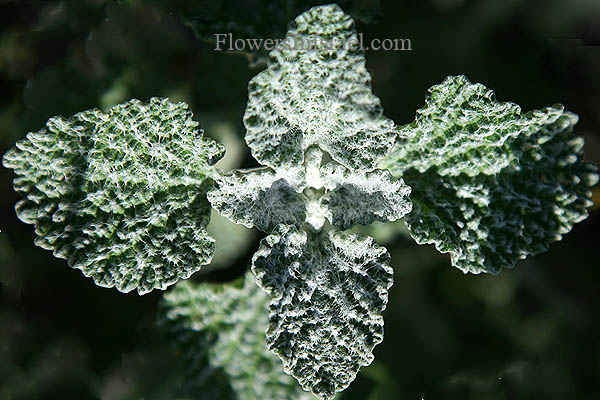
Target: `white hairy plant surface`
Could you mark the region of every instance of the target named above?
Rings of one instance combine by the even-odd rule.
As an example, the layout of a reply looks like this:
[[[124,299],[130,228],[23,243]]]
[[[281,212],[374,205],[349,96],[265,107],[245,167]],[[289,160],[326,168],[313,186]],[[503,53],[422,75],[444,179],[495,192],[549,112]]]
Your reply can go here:
[[[215,285],[181,282],[164,297],[162,325],[171,331],[185,353],[190,373],[188,384],[205,398],[250,399],[313,398],[330,399],[353,382],[361,367],[373,362],[373,348],[384,339],[384,312],[393,278],[389,252],[372,238],[348,232],[353,226],[404,220],[417,244],[432,244],[465,273],[497,272],[523,258],[546,250],[586,216],[592,203],[590,187],[598,182],[597,167],[583,161],[583,139],[572,133],[578,117],[559,105],[524,113],[517,104],[497,101],[492,91],[461,76],[452,76],[431,88],[413,123],[399,127],[385,117],[379,100],[373,93],[363,53],[347,43],[358,40],[353,20],[336,5],[313,7],[292,21],[285,41],[270,53],[266,68],[250,81],[248,103],[244,118],[246,142],[261,168],[223,172],[213,167],[225,148],[204,136],[187,105],[153,97],[146,104],[135,99],[107,110],[88,110],[68,118],[52,117],[41,131],[30,133],[5,154],[3,164],[15,171],[14,189],[24,197],[15,207],[20,220],[35,226],[36,244],[51,251],[100,285],[143,294],[184,280],[211,261],[215,246],[206,229],[212,208],[231,221],[265,233],[243,282]],[[310,48],[289,46],[291,40],[335,45]]]

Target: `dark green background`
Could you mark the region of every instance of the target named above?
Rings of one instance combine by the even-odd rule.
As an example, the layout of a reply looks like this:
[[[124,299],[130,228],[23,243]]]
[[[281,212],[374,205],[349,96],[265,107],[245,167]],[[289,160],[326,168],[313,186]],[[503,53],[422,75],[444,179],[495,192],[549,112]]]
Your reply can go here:
[[[430,246],[418,246],[402,236],[388,246],[396,273],[386,314],[386,339],[375,351],[376,359],[344,394],[343,399],[551,399],[600,398],[600,313],[598,245],[599,211],[592,211],[591,216],[546,253],[529,259],[497,276],[463,275]],[[248,24],[260,24],[255,32],[284,32],[286,21],[274,22],[311,2],[288,3],[288,9],[261,8],[261,1],[120,1],[0,1],[0,154],[29,131],[39,130],[51,115],[68,115],[92,107],[104,107],[135,97],[166,96],[189,103],[200,121],[217,116],[234,124],[241,138],[244,132],[241,122],[247,95],[246,83],[260,69],[250,68],[245,56],[213,51],[213,45],[197,39],[178,16],[230,14]],[[576,130],[586,137],[586,158],[600,162],[600,2],[593,0],[423,0],[382,2],[379,19],[368,1],[344,2],[363,21],[357,27],[367,38],[411,38],[413,52],[367,52],[367,63],[372,75],[374,92],[380,97],[387,115],[400,124],[409,123],[423,102],[426,89],[451,74],[462,74],[495,90],[500,100],[512,100],[528,110],[559,102],[582,117]],[[18,221],[12,208],[18,197],[11,188],[12,172],[0,167],[0,399],[92,399],[169,398],[169,373],[176,364],[154,323],[161,292],[141,297],[98,287],[80,273],[33,244],[33,228]],[[247,266],[257,243],[231,269],[211,274],[203,279],[218,280],[234,278]],[[243,166],[256,165],[248,156]]]

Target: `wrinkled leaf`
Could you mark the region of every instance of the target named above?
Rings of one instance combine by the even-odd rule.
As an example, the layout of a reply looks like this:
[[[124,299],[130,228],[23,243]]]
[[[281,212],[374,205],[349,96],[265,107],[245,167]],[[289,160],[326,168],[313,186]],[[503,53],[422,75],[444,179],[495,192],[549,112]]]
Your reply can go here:
[[[54,256],[66,259],[71,267],[79,269],[99,285],[127,292],[136,289],[141,295],[156,288],[164,289],[181,278],[186,278],[210,261],[214,247],[213,241],[207,234],[205,228],[209,221],[210,207],[204,196],[212,184],[212,165],[223,155],[223,148],[211,140],[204,138],[185,103],[174,104],[165,99],[153,98],[146,104],[133,100],[113,107],[106,113],[96,109],[82,112],[69,118],[53,117],[42,130],[30,133],[4,156],[3,165],[15,170],[14,188],[25,197],[15,207],[20,220],[35,226],[37,246],[53,251]]]
[[[310,233],[283,226],[278,231],[264,239],[253,260],[253,269],[259,284],[271,297],[269,308],[269,327],[267,331],[267,344],[283,361],[285,371],[296,377],[304,389],[310,390],[321,398],[328,399],[347,387],[355,378],[361,366],[369,365],[373,360],[373,348],[383,340],[383,320],[382,313],[386,306],[388,291],[393,282],[393,271],[389,265],[389,255],[385,249],[376,245],[371,237],[363,238],[333,230],[320,233]]]
[[[351,171],[339,165],[328,163],[322,167],[322,174],[324,182],[324,186],[328,189],[322,201],[326,204],[328,218],[334,226],[342,230],[348,229],[356,225],[367,225],[376,221],[385,222],[398,220],[410,211],[412,206],[409,197],[411,190],[401,179],[395,180],[388,171],[376,170],[368,172],[356,171]]]
[[[364,55],[360,49],[350,49],[350,41],[358,42],[353,20],[342,11],[339,6],[334,4],[313,8],[297,17],[286,36],[287,45],[283,44],[270,53],[271,61],[267,69],[254,77],[249,84],[249,100],[244,119],[247,130],[246,139],[254,157],[263,164],[276,168],[280,166],[299,165],[303,163],[305,150],[315,145],[325,151],[337,162],[349,168],[373,169],[378,161],[386,155],[393,145],[395,137],[393,122],[383,116],[380,101],[371,91],[371,78],[366,68]],[[313,48],[288,44],[305,42],[328,41],[327,45],[318,45]]]
[[[232,221],[250,228],[255,226],[258,230],[269,232],[280,223],[299,226],[306,220],[306,213],[305,202],[301,194],[305,185],[300,175],[296,174],[291,176],[287,174],[279,175],[269,168],[260,168],[252,170],[236,170],[229,174],[220,176],[215,189],[208,193],[208,198],[212,205],[218,212]]]
[[[473,85],[463,77],[449,77],[445,82],[431,89],[425,108],[417,112],[417,120],[403,129],[408,139],[400,140],[392,154],[382,164],[412,187],[413,211],[405,218],[411,233],[418,243],[434,244],[438,250],[451,255],[452,264],[465,272],[497,272],[503,267],[512,267],[519,260],[548,249],[550,243],[558,240],[578,222],[587,217],[587,208],[592,205],[590,187],[598,181],[597,168],[583,160],[583,140],[572,133],[578,117],[559,106],[522,115],[516,104],[495,102],[492,92],[479,85]]]
[[[411,168],[421,173],[433,167],[442,176],[494,174],[509,166],[516,166],[524,149],[512,144],[518,139],[532,136],[543,127],[556,122],[563,112],[563,108],[559,105],[527,113],[523,113],[518,105],[508,102],[498,102],[493,91],[480,84],[473,84],[463,76],[449,76],[444,82],[429,89],[425,101],[425,106],[417,111],[415,121],[399,129],[399,140],[392,153],[381,165],[391,170],[395,176],[402,176],[403,172]]]

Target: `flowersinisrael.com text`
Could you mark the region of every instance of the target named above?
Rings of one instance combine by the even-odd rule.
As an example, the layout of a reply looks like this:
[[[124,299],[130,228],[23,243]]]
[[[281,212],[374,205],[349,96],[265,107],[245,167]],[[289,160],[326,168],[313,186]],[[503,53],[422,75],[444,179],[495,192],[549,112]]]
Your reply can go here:
[[[409,51],[413,50],[411,40],[406,38],[402,39],[398,38],[394,39],[372,39],[369,43],[365,45],[363,34],[359,33],[357,37],[344,41],[338,39],[324,40],[316,37],[309,39],[298,36],[289,36],[285,39],[241,38],[234,39],[232,33],[222,33],[220,34],[215,34],[216,44],[214,50],[221,51],[256,51],[262,49],[270,51],[279,46],[284,46],[289,49],[308,50],[315,50],[320,49],[333,50],[342,48],[348,50],[359,50],[364,51],[368,50],[401,51]]]

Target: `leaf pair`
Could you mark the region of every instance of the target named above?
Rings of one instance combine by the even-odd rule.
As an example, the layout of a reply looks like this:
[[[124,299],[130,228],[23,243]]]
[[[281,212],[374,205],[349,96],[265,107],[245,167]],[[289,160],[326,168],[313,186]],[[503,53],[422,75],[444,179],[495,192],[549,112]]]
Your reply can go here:
[[[327,219],[331,225],[341,230],[346,230],[357,224],[367,225],[375,221],[393,221],[399,219],[409,211],[411,206],[408,197],[410,189],[399,180],[394,180],[389,172],[380,170],[353,172],[333,161],[324,165],[316,164],[312,171],[310,165],[306,169],[294,168],[273,170],[268,167],[242,171],[238,170],[218,178],[218,189],[208,193],[208,197],[213,207],[232,221],[267,232],[274,231],[280,225],[301,227],[307,224],[314,230],[321,230]]]

